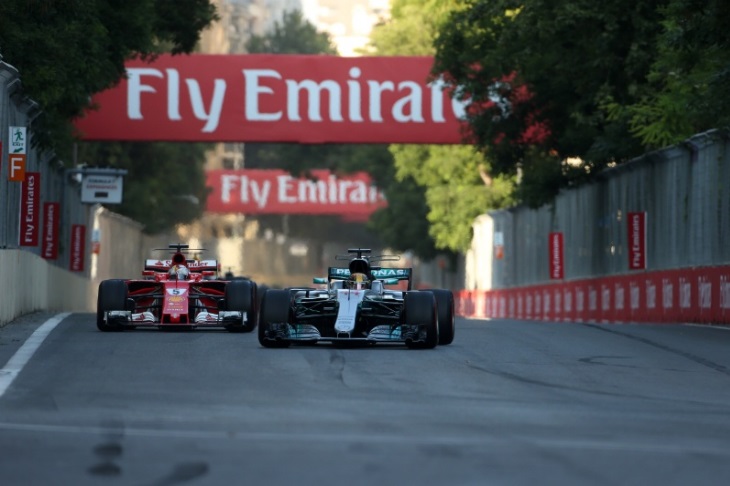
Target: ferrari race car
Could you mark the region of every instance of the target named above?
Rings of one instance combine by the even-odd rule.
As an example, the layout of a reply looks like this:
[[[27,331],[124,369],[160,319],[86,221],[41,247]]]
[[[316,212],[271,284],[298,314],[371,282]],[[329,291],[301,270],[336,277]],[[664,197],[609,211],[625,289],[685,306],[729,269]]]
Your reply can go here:
[[[97,328],[102,331],[116,331],[146,326],[156,327],[160,329],[216,327],[222,327],[231,332],[251,332],[257,325],[257,287],[254,281],[241,279],[227,281],[218,278],[218,264],[216,260],[205,260],[189,259],[184,252],[189,252],[189,244],[168,245],[173,254],[169,260],[147,259],[140,279],[111,279],[102,281],[98,289],[97,312]]]
[[[329,267],[327,278],[315,278],[312,282],[326,287],[318,289],[312,288],[269,289],[263,296],[259,317],[258,339],[261,345],[268,348],[286,347],[293,343],[314,344],[319,342],[375,344],[379,343],[404,344],[410,348],[434,348],[437,344],[447,345],[452,343],[454,336],[454,301],[452,291],[443,289],[411,290],[412,268],[388,268],[371,265],[378,262],[399,260],[397,256],[370,256],[371,249],[348,249],[348,255],[336,257],[350,260],[347,267]],[[407,281],[406,290],[386,289],[388,285],[402,284]]]

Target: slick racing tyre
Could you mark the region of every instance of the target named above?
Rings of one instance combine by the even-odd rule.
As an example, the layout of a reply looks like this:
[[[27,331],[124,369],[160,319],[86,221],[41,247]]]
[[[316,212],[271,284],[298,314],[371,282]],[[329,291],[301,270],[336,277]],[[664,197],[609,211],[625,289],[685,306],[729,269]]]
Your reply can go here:
[[[263,296],[259,317],[258,339],[260,344],[264,347],[271,348],[284,348],[290,345],[289,341],[278,339],[267,334],[272,324],[289,323],[290,305],[291,300],[289,290],[268,289]]]
[[[444,289],[429,289],[428,291],[433,293],[436,300],[439,334],[439,345],[448,345],[453,342],[455,331],[454,306],[454,297],[452,291]]]
[[[111,331],[118,331],[123,328],[117,324],[107,324],[104,319],[104,313],[108,311],[121,311],[126,309],[126,301],[128,293],[126,282],[121,279],[110,279],[101,282],[98,289],[97,306],[97,328],[102,331],[106,332]]]
[[[225,307],[227,311],[243,312],[247,313],[247,321],[240,320],[237,323],[225,325],[225,329],[231,332],[250,332],[254,330],[257,324],[256,301],[256,284],[249,280],[232,280],[226,284],[224,297],[225,299]]]
[[[424,326],[426,333],[424,341],[415,342],[409,341],[405,344],[412,349],[433,349],[439,343],[439,331],[437,313],[436,300],[433,293],[429,291],[410,291],[405,294],[404,310],[405,312],[405,323],[409,325],[415,325]]]

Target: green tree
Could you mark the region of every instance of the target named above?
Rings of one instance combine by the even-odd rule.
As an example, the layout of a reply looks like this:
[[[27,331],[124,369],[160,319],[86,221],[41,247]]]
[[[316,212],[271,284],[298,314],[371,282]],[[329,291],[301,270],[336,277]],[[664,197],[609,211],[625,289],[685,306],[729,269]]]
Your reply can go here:
[[[396,245],[408,244],[419,256],[426,258],[435,256],[438,251],[463,252],[470,246],[474,218],[488,210],[510,204],[513,184],[509,177],[490,177],[491,164],[487,157],[468,146],[391,145],[390,150],[393,155],[396,179],[392,184],[393,199],[389,198],[389,208],[372,221],[386,235],[391,235]],[[416,55],[429,56],[434,54],[434,39],[440,25],[455,7],[455,3],[447,0],[395,0],[392,5],[391,20],[375,28],[371,38],[370,53],[381,55]],[[402,232],[402,224],[397,223],[406,219],[412,226],[407,240],[393,230],[389,231],[384,225],[393,224]]]
[[[91,165],[99,164],[109,167],[125,169],[123,200],[121,204],[108,206],[112,211],[130,218],[144,225],[144,231],[149,234],[155,234],[172,229],[179,224],[191,223],[201,217],[209,191],[205,184],[205,151],[210,148],[208,144],[160,143],[109,143],[96,142],[79,144],[79,161]]]
[[[276,22],[271,32],[261,36],[255,35],[251,36],[246,46],[248,53],[293,54],[322,54],[337,55],[337,50],[330,36],[326,33],[317,31],[316,27],[305,19],[301,11],[297,10],[285,11],[281,20]]]
[[[436,41],[436,61],[433,72],[445,75],[457,89],[454,95],[470,99],[469,121],[472,140],[492,159],[495,174],[522,175],[521,197],[534,206],[550,201],[561,188],[584,182],[611,163],[619,163],[642,153],[646,147],[631,134],[630,118],[607,110],[611,104],[626,106],[638,102],[648,92],[646,81],[657,53],[656,40],[662,31],[661,10],[670,0],[619,0],[599,3],[588,0],[518,2],[514,0],[467,0],[441,26]],[[564,163],[568,157],[580,158],[581,165]]]
[[[207,0],[144,0],[133,2],[114,0],[84,0],[52,1],[4,0],[0,4],[0,51],[4,60],[19,69],[25,94],[40,104],[42,113],[32,124],[33,142],[53,151],[68,163],[72,161],[74,141],[72,121],[88,108],[91,95],[115,85],[125,76],[125,61],[134,57],[150,58],[163,51],[178,54],[192,52],[203,29],[217,18],[214,6]],[[155,233],[195,219],[202,213],[202,205],[195,203],[205,200],[206,190],[203,169],[203,145],[174,144],[78,143],[78,161],[91,165],[126,169],[123,204],[111,206],[114,211],[143,223],[147,232]]]
[[[0,52],[4,61],[19,69],[25,94],[38,103],[43,111],[33,123],[34,142],[54,151],[64,160],[71,160],[72,146],[74,141],[72,121],[88,107],[91,95],[113,86],[124,76],[126,60],[134,56],[148,57],[162,52],[183,53],[193,51],[201,30],[216,18],[215,9],[207,0],[143,0],[132,2],[117,0],[3,0],[0,4]]]
[[[725,25],[730,15],[730,3],[722,0],[672,0],[661,10],[663,30],[657,41],[658,53],[653,62],[647,81],[647,87],[637,102],[625,106],[611,99],[605,104],[609,114],[617,119],[627,119],[632,133],[648,148],[657,148],[679,142],[698,132],[730,126],[730,32]]]

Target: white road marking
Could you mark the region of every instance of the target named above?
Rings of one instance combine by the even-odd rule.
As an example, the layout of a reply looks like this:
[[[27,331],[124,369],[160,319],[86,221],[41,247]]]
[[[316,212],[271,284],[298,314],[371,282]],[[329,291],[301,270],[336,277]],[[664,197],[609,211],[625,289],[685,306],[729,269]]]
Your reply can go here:
[[[17,351],[0,371],[0,398],[5,392],[32,357],[33,355],[53,329],[64,319],[70,315],[70,313],[60,313],[49,319],[33,332],[33,333]]]

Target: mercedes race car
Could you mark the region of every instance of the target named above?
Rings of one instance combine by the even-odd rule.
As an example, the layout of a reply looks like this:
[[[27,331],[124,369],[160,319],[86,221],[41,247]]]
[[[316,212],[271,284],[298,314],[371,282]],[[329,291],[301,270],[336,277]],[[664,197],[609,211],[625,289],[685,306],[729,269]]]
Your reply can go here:
[[[150,326],[162,329],[186,329],[208,327],[221,327],[231,332],[249,332],[256,328],[257,320],[257,287],[254,281],[244,279],[224,280],[218,278],[219,267],[216,260],[201,260],[190,258],[185,254],[191,251],[186,243],[169,245],[172,255],[170,259],[147,259],[140,279],[111,279],[102,281],[98,289],[97,312],[97,328],[102,331],[116,331],[145,326]]]
[[[314,344],[319,342],[375,344],[379,343],[404,344],[410,348],[431,348],[452,343],[455,331],[454,320],[454,301],[452,291],[443,289],[412,290],[412,268],[389,268],[372,265],[385,261],[396,261],[400,257],[382,256],[370,256],[371,249],[348,249],[348,255],[336,258],[350,260],[347,267],[329,267],[327,278],[315,278],[312,283],[319,284],[324,288],[311,288],[269,289],[263,296],[259,317],[258,339],[261,345],[268,348],[286,347],[293,343]],[[399,284],[406,289],[386,288]]]

